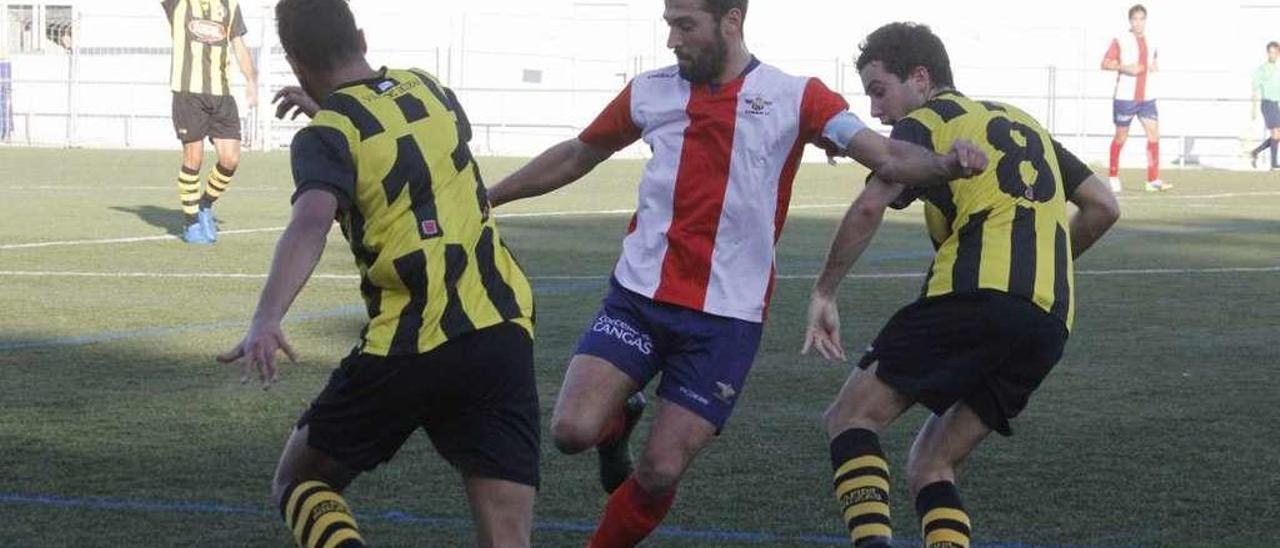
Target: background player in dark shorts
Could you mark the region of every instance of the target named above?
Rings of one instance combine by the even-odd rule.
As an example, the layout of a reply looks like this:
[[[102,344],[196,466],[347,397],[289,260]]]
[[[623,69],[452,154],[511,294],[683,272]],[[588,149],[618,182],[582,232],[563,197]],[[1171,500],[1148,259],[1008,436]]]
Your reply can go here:
[[[168,18],[172,44],[171,68],[172,120],[176,136],[183,146],[183,160],[178,179],[179,195],[183,212],[183,240],[193,244],[210,244],[217,240],[217,225],[212,210],[214,203],[228,190],[240,161],[241,124],[235,98],[231,95],[228,74],[228,60],[234,56],[245,79],[246,102],[251,110],[257,104],[257,81],[251,55],[243,40],[247,30],[238,0],[162,0],[161,4]],[[200,186],[200,177],[203,161],[205,139],[209,139],[217,152],[217,162],[209,174],[202,193]]]
[[[1257,113],[1261,112],[1268,134],[1267,138],[1251,152],[1251,163],[1256,169],[1258,156],[1265,150],[1270,150],[1270,169],[1275,170],[1280,169],[1280,159],[1277,154],[1280,147],[1280,42],[1272,41],[1267,44],[1267,61],[1255,69],[1253,76],[1252,97],[1255,102],[1260,104],[1253,114],[1256,120]]]

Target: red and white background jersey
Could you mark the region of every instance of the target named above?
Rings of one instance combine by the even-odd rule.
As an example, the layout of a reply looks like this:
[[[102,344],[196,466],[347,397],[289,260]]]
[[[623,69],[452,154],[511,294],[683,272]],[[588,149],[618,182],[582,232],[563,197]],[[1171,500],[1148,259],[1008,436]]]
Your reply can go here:
[[[639,199],[613,275],[623,287],[652,299],[717,315],[760,322],[770,297],[774,279],[775,245],[785,221],[793,182],[805,143],[817,141],[828,121],[849,108],[847,102],[816,79],[792,76],[755,60],[740,78],[714,89],[706,84],[693,85],[680,76],[675,65],[636,76],[579,137],[586,144],[616,152],[641,138],[652,149],[652,158],[647,162],[639,187]]]
[[[1118,100],[1141,101],[1155,100],[1156,96],[1153,92],[1151,67],[1158,57],[1158,52],[1149,34],[1139,36],[1131,32],[1126,32],[1112,40],[1104,59],[1119,61],[1121,65],[1141,64],[1149,69],[1136,76],[1127,75],[1117,72],[1114,98]]]

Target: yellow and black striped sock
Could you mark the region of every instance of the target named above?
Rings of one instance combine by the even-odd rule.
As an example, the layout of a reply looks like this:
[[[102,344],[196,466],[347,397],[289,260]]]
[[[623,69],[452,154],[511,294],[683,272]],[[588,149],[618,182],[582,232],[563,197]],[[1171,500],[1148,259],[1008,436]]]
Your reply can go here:
[[[349,508],[342,497],[328,485],[319,481],[296,482],[287,489],[281,501],[281,514],[298,545],[305,548],[363,548],[367,546],[357,529],[355,520]]]
[[[840,503],[844,520],[854,546],[858,548],[885,547],[890,546],[892,535],[889,500],[889,469],[876,433],[866,429],[854,428],[841,433],[830,444],[831,461],[834,472],[834,486],[836,498]]]
[[[953,482],[940,481],[928,485],[921,489],[916,499],[916,509],[921,521],[922,532],[925,548],[970,548],[971,522],[962,505],[958,490]]]
[[[191,169],[183,166],[178,177],[178,189],[184,217],[184,225],[195,223],[201,198],[200,193],[200,173],[198,169]]]
[[[205,209],[209,208],[226,192],[230,185],[236,169],[225,168],[221,164],[217,164],[214,169],[210,172],[204,195],[200,200],[200,206]]]

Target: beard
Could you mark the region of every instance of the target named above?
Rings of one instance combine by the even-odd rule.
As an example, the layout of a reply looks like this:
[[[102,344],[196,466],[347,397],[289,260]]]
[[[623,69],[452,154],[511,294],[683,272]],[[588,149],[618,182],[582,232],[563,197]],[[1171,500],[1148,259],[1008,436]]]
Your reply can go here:
[[[694,84],[710,83],[715,81],[723,72],[727,63],[728,48],[727,43],[717,31],[715,41],[712,46],[691,57],[677,55],[679,62],[679,72],[682,77]]]

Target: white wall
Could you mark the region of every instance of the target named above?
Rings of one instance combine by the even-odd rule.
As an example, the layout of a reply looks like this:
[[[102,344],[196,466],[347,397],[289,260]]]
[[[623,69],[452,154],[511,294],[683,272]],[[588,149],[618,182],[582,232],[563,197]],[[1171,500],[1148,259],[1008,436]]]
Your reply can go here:
[[[457,0],[422,2],[353,0],[352,5],[369,41],[371,62],[396,66],[412,65],[433,71],[458,91],[484,142],[477,143],[478,152],[528,155],[574,131],[566,128],[489,128],[489,124],[584,126],[636,70],[671,64],[659,0]],[[933,1],[881,3],[826,0],[754,1],[747,20],[748,45],[763,60],[793,72],[817,76],[848,93],[855,113],[867,113],[855,70],[850,67],[860,39],[880,24],[898,19],[928,22],[948,45],[960,89],[973,96],[1011,101],[1037,115],[1087,157],[1104,160],[1107,138],[1077,139],[1076,134],[1109,134],[1112,75],[1097,69],[1111,36],[1125,30],[1128,2],[1086,0],[1065,4],[1001,0],[971,3]],[[1161,47],[1162,132],[1167,136],[1165,160],[1177,159],[1175,137],[1183,134],[1251,138],[1262,130],[1248,118],[1248,72],[1263,59],[1265,42],[1280,38],[1280,1],[1253,0],[1246,5],[1222,2],[1155,0],[1148,2],[1150,31]],[[81,81],[80,112],[108,112],[162,117],[168,114],[167,58],[155,54],[105,57],[81,56]],[[168,40],[160,8],[153,1],[81,0],[76,3],[83,16],[79,45],[86,47],[130,46],[166,48]],[[21,84],[15,106],[21,112],[65,109],[67,92],[52,84]],[[65,59],[14,55],[15,79],[55,79],[66,74]],[[274,44],[269,1],[245,0],[241,4],[249,21],[249,45]],[[173,147],[168,121],[136,119],[131,145]],[[120,121],[81,122],[81,137],[95,145],[121,141]],[[1197,142],[1197,153],[1224,155],[1218,162],[1234,163],[1241,141],[1221,140]],[[266,83],[274,88],[291,82],[282,62],[274,58]],[[1057,103],[1051,113],[1047,96],[1050,65],[1055,66]],[[525,69],[541,70],[543,82],[531,85],[520,80]],[[1125,162],[1142,165],[1142,146],[1129,146]],[[57,127],[34,132],[35,137],[57,141]],[[145,85],[108,84],[111,79],[151,82]],[[65,127],[66,123],[50,118],[42,125]],[[287,142],[287,126],[276,138]]]

